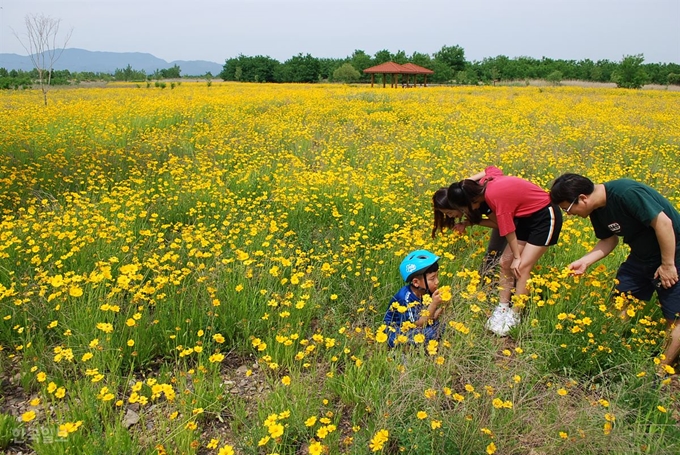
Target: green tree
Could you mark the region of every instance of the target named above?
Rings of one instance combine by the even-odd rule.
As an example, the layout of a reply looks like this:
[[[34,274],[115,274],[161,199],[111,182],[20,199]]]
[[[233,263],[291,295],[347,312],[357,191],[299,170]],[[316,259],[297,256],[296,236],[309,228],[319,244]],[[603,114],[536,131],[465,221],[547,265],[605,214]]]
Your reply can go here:
[[[345,63],[333,72],[333,80],[348,83],[355,82],[360,79],[361,75],[350,63]]]
[[[377,52],[374,57],[374,65],[377,65],[391,61],[392,61],[393,57],[391,53],[387,50],[384,49]]]
[[[359,72],[361,76],[361,80],[366,81],[370,79],[370,75],[363,73],[365,69],[370,67],[374,64],[372,59],[370,55],[366,54],[364,50],[355,50],[350,58],[349,63]]]
[[[619,88],[630,88],[639,89],[647,82],[648,77],[642,66],[644,59],[643,53],[642,54],[624,56],[618,67],[618,69],[613,72],[611,80],[616,83]]]
[[[563,78],[562,72],[558,71],[554,71],[546,77],[546,81],[550,82],[553,85],[561,85]]]
[[[431,69],[432,61],[430,55],[417,52],[415,52],[410,56],[410,61],[415,64],[426,68]]]
[[[319,60],[309,54],[304,55],[300,54],[291,58],[283,64],[286,70],[287,80],[279,80],[282,82],[289,82],[306,83],[319,82],[320,67]]]
[[[178,65],[174,65],[173,67],[160,70],[160,74],[162,78],[167,79],[181,78],[181,70],[179,66]]]
[[[450,68],[454,72],[462,71],[466,69],[466,62],[463,47],[457,46],[444,46],[437,52],[434,55],[435,60],[444,64]]]
[[[407,56],[406,55],[405,51],[401,50],[400,50],[395,54],[393,55],[392,59],[395,63],[402,64],[409,62],[409,60]]]
[[[218,76],[226,81],[261,82],[274,82],[278,81],[276,77],[281,65],[278,61],[267,56],[257,56],[251,57],[240,54],[238,57],[226,60],[222,70]]]

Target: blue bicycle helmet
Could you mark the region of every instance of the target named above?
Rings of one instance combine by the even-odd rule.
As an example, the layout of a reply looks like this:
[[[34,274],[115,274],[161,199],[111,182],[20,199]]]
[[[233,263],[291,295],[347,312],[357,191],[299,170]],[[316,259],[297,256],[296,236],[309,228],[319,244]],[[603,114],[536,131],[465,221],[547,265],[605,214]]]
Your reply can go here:
[[[411,282],[413,277],[424,273],[429,268],[438,262],[438,260],[441,258],[426,250],[417,250],[408,254],[401,263],[399,269],[400,269],[400,273],[405,282]]]

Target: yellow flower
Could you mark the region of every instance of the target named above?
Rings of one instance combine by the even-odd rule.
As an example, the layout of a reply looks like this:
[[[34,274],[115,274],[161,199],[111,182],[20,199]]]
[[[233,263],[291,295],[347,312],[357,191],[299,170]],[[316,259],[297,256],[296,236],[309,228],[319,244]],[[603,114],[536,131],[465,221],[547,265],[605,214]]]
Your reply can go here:
[[[277,438],[283,435],[284,431],[284,426],[280,424],[276,423],[274,423],[268,427],[268,431],[271,437],[273,438]]]
[[[21,419],[24,422],[29,422],[35,419],[36,418],[36,414],[34,411],[30,410],[22,414]]]
[[[417,416],[418,419],[422,420],[427,418],[427,413],[424,411],[419,411],[416,416]]]
[[[287,376],[282,377],[281,381],[285,386],[289,386],[291,383],[291,379],[290,377],[286,375]]]
[[[486,453],[489,455],[493,455],[496,451],[497,450],[496,446],[492,441],[486,448]]]
[[[234,455],[235,453],[233,447],[230,445],[226,445],[219,449],[218,454],[219,455]]]
[[[185,428],[191,431],[195,430],[197,429],[197,425],[196,422],[190,421],[185,426]]]
[[[568,394],[568,391],[566,389],[562,388],[561,388],[557,390],[557,394],[561,396],[564,396]]]
[[[378,332],[375,337],[376,342],[380,343],[384,343],[388,340],[388,336],[385,332],[381,331],[382,332]]]
[[[439,295],[443,302],[448,302],[450,301],[452,297],[451,290],[450,286],[443,286],[439,288]]]
[[[83,290],[79,287],[74,285],[69,288],[69,295],[72,297],[79,297],[83,295]]]
[[[223,354],[219,353],[215,353],[209,357],[209,361],[212,363],[217,363],[222,361],[225,357]]]
[[[440,428],[441,428],[442,422],[439,420],[432,420],[431,423],[431,429],[434,430]]]
[[[658,405],[657,408],[660,412],[665,413],[667,412],[667,409],[664,407],[660,405]]]
[[[313,426],[316,422],[317,421],[317,417],[315,416],[311,416],[313,417],[309,417],[305,422],[305,426],[309,427]]]
[[[383,449],[384,444],[388,441],[389,437],[389,432],[385,429],[380,430],[374,435],[369,444],[369,448],[374,452],[377,452]]]
[[[425,337],[422,333],[418,333],[413,337],[413,341],[416,343],[422,343],[425,341]]]
[[[313,441],[309,446],[309,455],[319,455],[323,454],[324,450],[324,446],[319,442],[317,441]]]

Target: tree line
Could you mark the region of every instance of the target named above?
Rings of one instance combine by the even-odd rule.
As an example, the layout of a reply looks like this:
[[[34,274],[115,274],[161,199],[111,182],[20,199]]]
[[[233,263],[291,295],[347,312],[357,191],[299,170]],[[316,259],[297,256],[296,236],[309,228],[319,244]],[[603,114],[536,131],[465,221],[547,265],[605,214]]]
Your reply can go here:
[[[116,69],[113,73],[97,72],[72,72],[67,69],[61,70],[52,70],[49,85],[54,86],[76,84],[83,82],[96,81],[124,81],[141,82],[153,80],[174,79],[181,77],[181,69],[177,64],[170,68],[162,69],[157,69],[154,73],[148,74],[143,70],[135,70],[129,64],[126,68]],[[36,67],[29,71],[19,70],[14,69],[10,70],[0,67],[0,89],[23,89],[30,88],[40,76]]]
[[[371,75],[363,73],[364,69],[390,61],[402,64],[410,62],[434,71],[433,75],[428,76],[428,82],[439,84],[463,84],[468,85],[487,84],[499,81],[517,81],[541,79],[557,84],[564,80],[575,80],[597,82],[614,82],[620,87],[639,88],[646,84],[680,85],[680,65],[675,63],[644,63],[644,55],[625,55],[619,63],[608,60],[565,60],[544,58],[520,57],[512,58],[502,55],[477,61],[467,61],[462,46],[444,46],[432,55],[416,52],[409,56],[401,50],[394,54],[387,50],[382,50],[371,56],[362,50],[355,50],[352,55],[345,58],[316,58],[309,54],[294,56],[282,63],[268,56],[249,56],[241,55],[226,60],[219,77],[226,81],[296,83],[336,82],[353,83],[365,83],[370,81]],[[137,70],[128,65],[111,73],[89,72],[71,72],[67,70],[51,70],[50,85],[64,85],[89,81],[144,81],[181,78],[181,68],[177,65],[148,74],[143,70]],[[26,71],[0,69],[0,89],[29,88],[39,77],[37,69]],[[208,74],[201,76],[210,81],[214,75]],[[376,75],[381,84],[383,75]]]
[[[646,84],[680,84],[680,65],[673,63],[645,63],[643,54],[624,56],[620,62],[606,60],[565,60],[546,58],[518,57],[512,58],[502,55],[486,58],[480,61],[467,61],[462,46],[444,46],[432,55],[416,52],[409,56],[401,50],[394,54],[387,50],[382,50],[371,56],[362,50],[355,50],[352,55],[342,59],[322,58],[299,54],[282,63],[268,56],[249,56],[241,55],[227,60],[219,77],[226,81],[312,83],[321,81],[340,82],[369,82],[371,75],[363,73],[364,69],[390,61],[402,64],[410,62],[433,70],[434,74],[428,77],[428,81],[441,84],[474,84],[535,79],[542,79],[557,83],[563,80],[576,80],[598,82],[615,82],[619,87],[638,88]]]

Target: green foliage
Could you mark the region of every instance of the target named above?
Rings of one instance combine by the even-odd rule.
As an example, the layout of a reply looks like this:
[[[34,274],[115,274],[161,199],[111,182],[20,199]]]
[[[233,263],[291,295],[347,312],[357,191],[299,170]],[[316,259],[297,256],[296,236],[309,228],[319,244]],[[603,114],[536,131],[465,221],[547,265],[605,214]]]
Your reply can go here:
[[[142,81],[146,80],[146,75],[145,71],[141,70],[134,70],[129,63],[125,69],[116,69],[114,73],[114,79],[118,81]]]
[[[363,70],[372,66],[373,66],[373,61],[370,55],[366,54],[364,50],[355,50],[351,56],[347,60],[360,74],[362,81],[366,81],[370,80],[370,75],[363,73]]]
[[[13,441],[15,437],[15,433],[19,430],[21,426],[17,419],[13,416],[5,413],[0,413],[0,450],[6,449]]]
[[[671,85],[680,85],[680,74],[673,73],[669,73],[667,77],[667,83]]]
[[[333,80],[348,83],[356,82],[360,79],[361,75],[350,63],[345,63],[333,72]]]
[[[319,60],[307,53],[304,57],[302,54],[298,54],[285,62],[280,68],[286,72],[286,77],[282,77],[278,78],[279,81],[284,82],[309,83],[318,82],[320,73],[320,67]]]
[[[169,68],[161,69],[158,71],[160,75],[160,78],[167,79],[176,78],[180,78],[181,68],[177,65],[172,66],[174,67]]]
[[[465,70],[466,64],[464,50],[461,46],[444,46],[437,52],[434,55],[435,60],[444,64],[454,72]]]
[[[278,68],[281,64],[276,60],[270,57],[260,55],[253,57],[245,56],[241,54],[237,58],[227,59],[222,71],[218,76],[226,81],[261,82],[277,82],[276,75]]]
[[[612,75],[612,82],[616,83],[617,87],[639,89],[648,81],[648,77],[642,65],[644,61],[644,56],[641,54],[625,56],[620,63],[616,71]]]
[[[554,71],[546,77],[546,81],[550,82],[553,85],[561,85],[562,79],[563,81],[563,76],[561,72],[559,71]]]
[[[377,52],[376,53],[373,60],[373,65],[377,65],[391,61],[393,59],[393,55],[389,52],[389,50],[384,49]]]

